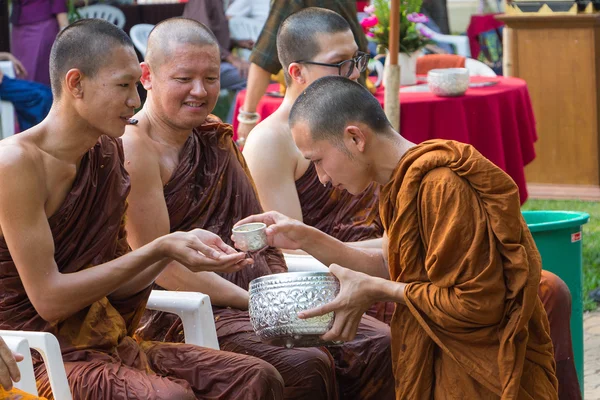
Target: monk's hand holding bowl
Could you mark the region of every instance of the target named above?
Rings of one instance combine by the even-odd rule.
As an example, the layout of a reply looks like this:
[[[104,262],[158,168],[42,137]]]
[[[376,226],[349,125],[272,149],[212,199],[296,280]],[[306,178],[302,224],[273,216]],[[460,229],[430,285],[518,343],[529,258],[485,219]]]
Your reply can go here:
[[[335,312],[334,322],[332,328],[320,337],[325,341],[349,341],[354,339],[362,317],[369,308],[376,300],[372,291],[373,284],[370,282],[374,277],[342,267],[336,264],[332,264],[329,268],[330,272],[337,277],[340,282],[340,292],[333,301],[313,309],[300,312],[297,316],[301,319],[305,319],[324,315],[331,312]]]
[[[175,232],[163,237],[163,247],[166,257],[172,258],[195,272],[203,271],[226,272],[235,272],[253,263],[253,260],[247,257],[245,253],[237,251],[223,242],[221,238],[211,232],[200,229],[195,229],[189,232]]]
[[[20,372],[17,365],[17,362],[23,360],[23,356],[20,354],[14,353],[10,350],[1,337],[0,338],[0,384],[6,391],[11,390],[13,385],[12,382],[18,382],[20,379]]]
[[[305,236],[307,230],[314,229],[297,220],[288,217],[276,211],[272,211],[261,214],[254,215],[243,219],[236,223],[235,227],[251,223],[263,223],[267,225],[266,232],[268,245],[274,247],[285,249],[294,250],[302,249],[303,244],[302,240]],[[237,242],[234,244],[239,248]],[[232,239],[235,241],[232,235]]]

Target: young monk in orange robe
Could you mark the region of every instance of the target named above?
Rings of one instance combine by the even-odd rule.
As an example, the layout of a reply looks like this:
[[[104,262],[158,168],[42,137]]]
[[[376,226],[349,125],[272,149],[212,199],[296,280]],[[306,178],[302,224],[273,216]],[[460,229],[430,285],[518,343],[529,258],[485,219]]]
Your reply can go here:
[[[120,137],[134,109],[140,105],[136,84],[141,72],[130,37],[111,23],[97,19],[77,21],[60,33],[52,49],[51,72],[55,102],[47,119],[32,129],[0,142],[0,311],[0,329],[50,332],[58,338],[70,388],[74,399],[152,399],[237,398],[268,399],[280,398],[284,386],[279,373],[267,363],[253,357],[181,344],[155,344],[141,348],[132,337],[142,315],[155,278],[171,260],[175,259],[195,271],[236,271],[243,267],[244,254],[236,252],[214,234],[199,229],[166,235],[131,253],[125,231],[126,198],[130,189]],[[40,395],[52,399],[47,370],[38,355],[34,365]]]
[[[470,146],[451,141],[431,141],[415,146],[393,130],[376,99],[358,84],[340,77],[324,77],[314,82],[297,100],[290,113],[290,126],[297,146],[306,158],[315,160],[321,182],[342,185],[351,193],[358,193],[373,181],[383,184],[379,206],[388,244],[380,251],[352,247],[276,212],[253,216],[239,222],[262,221],[268,224],[267,233],[271,245],[284,248],[302,249],[325,263],[341,282],[340,294],[332,303],[299,314],[302,319],[335,311],[334,326],[322,339],[350,340],[355,334],[358,320],[374,301],[395,301],[397,306],[391,325],[397,399],[558,399],[557,384],[548,321],[538,294],[541,271],[541,260],[531,235],[521,215],[517,186],[508,176]],[[391,280],[380,278],[389,272]]]
[[[219,51],[213,36],[201,23],[177,17],[158,24],[150,35],[146,60],[142,65],[142,82],[148,90],[148,97],[143,109],[136,116],[140,124],[128,127],[124,139],[128,169],[131,174],[130,217],[128,224],[131,245],[135,248],[171,231],[184,231],[197,227],[211,230],[229,243],[233,224],[240,219],[262,210],[243,157],[232,140],[232,127],[208,116],[216,103],[219,91]],[[248,315],[248,286],[251,279],[288,270],[278,249],[268,248],[253,255],[253,264],[242,271],[230,274],[194,274],[174,263],[156,280],[159,286],[171,290],[201,291],[210,295],[213,304],[218,337],[222,349],[259,357],[276,367],[285,381],[285,399],[336,399],[339,393],[341,398],[385,399],[394,398],[394,390],[388,326],[367,316],[361,322],[357,339],[343,345],[326,348],[300,348],[290,349],[262,344],[254,332]],[[183,341],[180,319],[162,313],[148,312],[137,334],[144,339],[174,341]]]

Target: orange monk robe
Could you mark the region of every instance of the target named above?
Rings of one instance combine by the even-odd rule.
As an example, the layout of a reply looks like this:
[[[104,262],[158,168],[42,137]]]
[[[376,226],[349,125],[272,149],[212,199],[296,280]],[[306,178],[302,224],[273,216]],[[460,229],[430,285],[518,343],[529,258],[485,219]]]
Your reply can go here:
[[[231,308],[213,307],[218,338],[221,349],[256,356],[275,366],[285,381],[285,399],[337,399],[337,385],[340,398],[386,400],[394,397],[394,391],[388,326],[370,317],[362,319],[356,339],[341,346],[331,346],[327,348],[300,348],[288,349],[261,343],[252,328],[248,312]],[[231,126],[217,121],[210,117],[203,125],[195,129],[180,153],[181,159],[172,176],[164,188],[165,199],[169,214],[171,231],[186,231],[193,228],[207,229],[218,235],[228,244],[232,244],[230,236],[234,223],[243,218],[262,211],[248,168],[242,155],[233,141]],[[246,290],[251,280],[262,276],[288,271],[281,252],[273,247],[252,254],[254,264],[237,272],[221,276]],[[145,339],[179,342],[183,340],[182,321],[174,315],[148,310],[137,333]]]
[[[399,162],[390,181],[382,190],[380,212],[389,240],[389,266],[392,279],[408,284],[405,290],[406,305],[398,305],[391,326],[397,399],[457,398],[472,399],[557,399],[557,383],[548,321],[538,294],[541,271],[541,260],[532,237],[521,215],[517,186],[505,173],[478,153],[473,147],[455,142],[434,140],[426,142],[408,151]]]
[[[256,358],[183,344],[143,343],[143,350],[131,336],[135,330],[142,315],[150,292],[150,287],[126,299],[116,300],[105,297],[64,320],[51,323],[43,320],[30,302],[4,239],[0,237],[0,329],[50,332],[56,336],[60,345],[68,381],[74,399],[114,400],[145,399],[242,398],[262,399],[267,398],[280,398],[283,389],[279,374],[272,366]],[[59,209],[49,220],[55,244],[55,260],[60,272],[66,274],[108,262],[129,251],[124,226],[127,196],[129,192],[129,177],[124,168],[124,159],[121,141],[103,136],[83,157],[72,188]],[[39,394],[52,400],[48,376],[40,356],[34,353],[34,364]]]
[[[40,397],[27,393],[15,388],[9,391],[4,390],[4,388],[0,385],[0,400],[47,400],[44,398]]]
[[[383,225],[379,216],[379,197],[380,185],[373,183],[359,195],[353,195],[345,190],[341,190],[329,185],[324,186],[319,180],[314,164],[311,162],[307,170],[295,183],[301,207],[303,222],[308,225],[312,226],[337,239],[344,242],[355,242],[372,239],[381,238],[384,232]],[[395,303],[391,302],[375,303],[366,313],[379,320],[389,324],[395,309]]]

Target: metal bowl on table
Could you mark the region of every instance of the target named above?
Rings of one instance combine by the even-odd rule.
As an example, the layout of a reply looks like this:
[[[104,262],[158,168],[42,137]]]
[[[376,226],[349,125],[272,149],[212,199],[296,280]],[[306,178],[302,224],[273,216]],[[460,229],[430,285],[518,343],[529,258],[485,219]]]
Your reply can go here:
[[[329,343],[324,342],[319,338],[331,328],[334,318],[334,313],[329,313],[325,315],[304,320],[298,319],[297,314],[301,311],[308,310],[330,302],[336,297],[340,289],[339,281],[331,274],[327,272],[296,272],[269,275],[252,280],[249,287],[249,312],[252,325],[255,332],[262,342],[277,346],[294,347],[307,347],[318,346]]]
[[[465,68],[447,68],[445,69],[434,69],[429,71],[427,75],[427,81],[430,91],[437,96],[446,97],[452,97],[464,95],[469,86],[469,71]]]

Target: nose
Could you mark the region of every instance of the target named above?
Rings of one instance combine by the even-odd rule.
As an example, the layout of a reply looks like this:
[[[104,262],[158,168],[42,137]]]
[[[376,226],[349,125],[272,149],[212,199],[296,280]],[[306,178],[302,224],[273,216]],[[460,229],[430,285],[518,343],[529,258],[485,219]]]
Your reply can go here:
[[[141,101],[137,89],[134,84],[133,89],[133,90],[131,94],[128,98],[126,102],[127,107],[129,108],[136,109],[140,107],[141,105]]]
[[[201,80],[194,80],[193,83],[192,90],[191,88],[190,94],[195,96],[202,97],[206,96],[207,92],[203,83]]]
[[[320,182],[324,185],[325,185],[332,180],[331,179],[322,169],[322,168],[317,165],[315,165],[316,171]]]
[[[356,81],[359,79],[360,75],[360,73],[357,65],[355,63],[355,65],[351,74],[348,78],[354,81]]]

